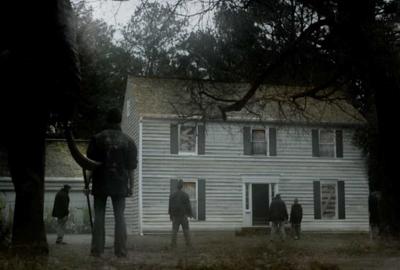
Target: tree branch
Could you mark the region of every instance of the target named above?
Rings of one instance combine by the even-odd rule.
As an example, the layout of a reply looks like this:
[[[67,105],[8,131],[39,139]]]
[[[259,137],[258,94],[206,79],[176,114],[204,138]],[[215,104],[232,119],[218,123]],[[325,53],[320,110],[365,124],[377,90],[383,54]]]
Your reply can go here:
[[[258,89],[268,76],[270,74],[285,60],[297,50],[299,45],[312,34],[323,26],[327,24],[327,19],[322,19],[312,24],[292,43],[283,50],[262,72],[255,80],[251,83],[250,88],[244,96],[239,100],[232,104],[225,106],[219,106],[223,119],[226,120],[226,116],[227,112],[236,111],[240,111],[246,104],[254,95]]]

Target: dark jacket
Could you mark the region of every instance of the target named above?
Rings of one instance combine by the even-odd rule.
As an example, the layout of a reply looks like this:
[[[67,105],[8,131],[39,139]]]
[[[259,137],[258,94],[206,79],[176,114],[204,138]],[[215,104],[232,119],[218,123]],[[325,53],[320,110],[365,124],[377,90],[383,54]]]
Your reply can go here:
[[[378,225],[380,224],[379,203],[379,199],[376,193],[371,193],[369,196],[368,202],[369,212],[369,220],[371,225]]]
[[[270,205],[269,211],[268,216],[269,214],[269,220],[272,221],[284,221],[288,219],[288,215],[286,206],[284,202],[280,199],[273,199]]]
[[[92,159],[101,162],[101,166],[93,171],[93,179],[92,194],[95,195],[118,196],[128,196],[128,188],[129,172],[137,168],[137,149],[133,140],[122,132],[118,126],[113,128],[107,129],[95,135],[90,141],[87,152],[87,156]]]
[[[57,192],[54,202],[54,204],[52,214],[53,217],[62,218],[68,216],[69,212],[69,201],[70,201],[68,193],[63,187],[61,190]]]
[[[193,216],[190,202],[188,194],[181,190],[178,190],[170,196],[169,203],[169,207],[168,214],[172,217],[182,217],[184,216],[191,217]]]
[[[291,208],[290,217],[290,222],[293,224],[300,224],[302,220],[302,214],[303,216],[302,210],[302,206],[298,203],[294,203]]]

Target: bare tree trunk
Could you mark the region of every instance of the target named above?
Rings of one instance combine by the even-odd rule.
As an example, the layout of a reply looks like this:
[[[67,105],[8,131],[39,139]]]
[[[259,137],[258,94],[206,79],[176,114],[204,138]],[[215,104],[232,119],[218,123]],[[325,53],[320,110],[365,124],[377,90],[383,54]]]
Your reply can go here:
[[[45,113],[41,114],[31,113],[31,117],[27,116],[14,119],[13,130],[13,136],[9,141],[8,151],[10,171],[16,194],[15,201],[14,220],[12,234],[12,253],[19,255],[48,255],[48,246],[46,238],[45,226],[43,218],[44,200],[44,185],[45,145],[46,117]]]

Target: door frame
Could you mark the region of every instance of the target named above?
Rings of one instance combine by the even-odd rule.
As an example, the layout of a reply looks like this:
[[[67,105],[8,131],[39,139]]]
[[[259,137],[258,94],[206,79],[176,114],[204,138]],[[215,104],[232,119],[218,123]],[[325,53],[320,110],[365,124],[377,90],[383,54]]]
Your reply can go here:
[[[255,226],[253,224],[253,218],[252,214],[253,209],[252,202],[252,184],[274,184],[274,193],[277,194],[279,193],[279,181],[280,175],[256,174],[258,175],[242,175],[242,221],[243,227],[262,227],[264,227],[259,225]],[[271,185],[269,189],[270,200],[272,200],[272,190]],[[246,197],[246,190],[249,193]],[[248,205],[248,208],[245,207]]]

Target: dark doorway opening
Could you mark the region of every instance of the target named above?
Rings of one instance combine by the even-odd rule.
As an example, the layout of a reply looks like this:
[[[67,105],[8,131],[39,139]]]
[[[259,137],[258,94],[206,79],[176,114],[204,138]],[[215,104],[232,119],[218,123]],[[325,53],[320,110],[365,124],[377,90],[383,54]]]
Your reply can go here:
[[[269,205],[269,184],[252,184],[252,218],[253,226],[262,225],[266,225],[268,224],[267,220]]]

